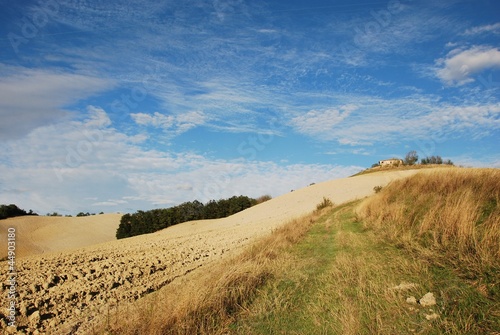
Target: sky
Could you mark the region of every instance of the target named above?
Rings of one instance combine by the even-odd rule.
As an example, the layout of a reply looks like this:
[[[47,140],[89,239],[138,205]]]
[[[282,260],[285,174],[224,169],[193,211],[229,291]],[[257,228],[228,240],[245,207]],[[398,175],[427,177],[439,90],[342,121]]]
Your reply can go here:
[[[196,199],[203,202],[238,195],[256,197],[267,194],[274,197],[321,181],[346,177],[389,157],[403,158],[410,150],[416,150],[420,158],[437,154],[457,165],[500,168],[500,3],[495,0],[392,0],[338,1],[314,0],[268,1],[258,0],[114,1],[77,0],[0,1],[0,204],[13,204],[39,213],[126,212],[168,207]]]

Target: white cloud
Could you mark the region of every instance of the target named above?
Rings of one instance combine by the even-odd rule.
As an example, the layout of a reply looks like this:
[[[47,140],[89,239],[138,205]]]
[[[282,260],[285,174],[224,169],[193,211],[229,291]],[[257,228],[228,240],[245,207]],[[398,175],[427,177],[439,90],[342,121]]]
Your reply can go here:
[[[93,127],[100,128],[107,127],[111,125],[111,121],[106,112],[101,108],[93,106],[89,106],[88,105],[87,110],[89,114],[89,118],[85,123],[87,127]]]
[[[118,200],[110,199],[110,200],[98,202],[91,204],[91,206],[96,207],[113,207],[121,204],[125,204],[128,202],[125,200]]]
[[[291,122],[295,129],[301,133],[320,137],[323,135],[333,132],[336,125],[346,119],[351,113],[357,109],[357,106],[353,105],[346,105],[340,107],[317,111],[318,110],[312,110],[302,115],[297,116],[292,119]]]
[[[205,124],[208,118],[203,112],[195,111],[191,111],[189,112],[177,115],[167,115],[156,112],[152,115],[144,113],[139,113],[131,114],[132,119],[139,125],[146,126],[151,126],[162,129],[166,132],[176,135],[180,134],[198,126]]]
[[[82,99],[111,88],[113,84],[110,80],[70,73],[62,73],[45,70],[38,70],[19,68],[0,67],[8,75],[0,79],[0,139],[18,138],[28,133],[39,126],[48,124],[68,116],[69,112],[65,111],[65,107]]]
[[[474,27],[466,30],[463,34],[463,35],[470,36],[487,33],[500,34],[500,22],[498,23]]]
[[[131,114],[132,119],[139,125],[147,126],[151,126],[168,129],[174,124],[174,117],[170,115],[166,115],[156,112],[152,115],[144,113],[139,113]]]
[[[204,113],[197,111],[193,111],[182,114],[181,114],[176,117],[176,121],[178,125],[179,129],[179,131],[183,132],[195,127],[205,124],[208,119],[208,118]]]
[[[500,68],[500,52],[497,48],[482,46],[476,46],[466,50],[455,49],[449,52],[446,58],[437,60],[436,63],[439,68],[436,71],[436,76],[449,85],[464,85],[464,84],[475,81],[472,77],[474,75],[488,69]]]

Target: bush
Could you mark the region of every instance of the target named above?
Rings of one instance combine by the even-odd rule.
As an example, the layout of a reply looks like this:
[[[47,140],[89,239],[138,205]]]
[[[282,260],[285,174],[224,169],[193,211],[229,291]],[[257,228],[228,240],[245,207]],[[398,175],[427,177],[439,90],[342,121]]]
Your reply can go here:
[[[374,193],[378,193],[382,190],[382,186],[376,186],[372,189],[376,192]]]
[[[453,166],[455,164],[449,159],[445,161],[444,162],[441,156],[429,156],[431,157],[422,158],[421,160],[421,164],[425,165],[430,164],[438,164],[438,165],[442,164],[449,165]]]
[[[328,207],[333,207],[334,204],[333,203],[329,198],[323,197],[322,203],[321,201],[316,207],[317,212],[318,211]]]
[[[269,195],[265,195],[261,196],[259,198],[255,199],[255,205],[260,204],[267,201],[271,200],[273,198]]]

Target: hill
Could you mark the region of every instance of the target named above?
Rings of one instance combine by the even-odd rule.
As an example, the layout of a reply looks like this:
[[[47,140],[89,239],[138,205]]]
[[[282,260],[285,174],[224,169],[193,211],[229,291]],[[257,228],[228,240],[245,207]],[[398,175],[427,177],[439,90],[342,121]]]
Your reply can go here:
[[[94,244],[115,240],[115,236],[122,214],[103,214],[85,217],[57,217],[35,216],[21,216],[0,221],[0,232],[1,236],[6,236],[7,229],[11,227],[16,229],[16,256],[21,257],[78,248]],[[7,249],[3,248],[0,252],[0,259],[7,255]]]
[[[77,243],[95,243],[95,239],[90,237],[94,228],[97,233],[104,228],[114,240],[119,217],[109,217],[112,228],[94,221],[95,217],[84,217],[77,220],[88,220],[89,225],[79,225],[84,221],[64,221],[68,218],[47,218],[55,221],[40,223],[40,227],[31,232],[29,226],[19,222],[17,236],[19,248],[25,240],[30,250],[51,251],[43,254],[23,258],[17,269],[23,276],[18,277],[18,292],[20,301],[18,323],[30,332],[37,329],[55,334],[83,333],[90,330],[105,312],[123,306],[182,278],[198,269],[240,253],[248,246],[271,233],[291,220],[314,211],[323,198],[328,198],[337,204],[363,198],[374,193],[374,186],[385,186],[391,181],[413,175],[419,171],[391,171],[334,180],[316,184],[275,198],[223,219],[192,221],[176,225],[155,233],[137,236],[121,240],[115,240],[71,250],[62,250],[77,245],[68,243],[73,239]],[[2,294],[0,303],[6,306],[6,294]]]
[[[106,329],[119,334],[332,334],[500,334],[500,328],[500,202],[500,169],[441,169],[432,170],[394,181],[375,195],[362,200],[324,209],[285,224],[238,255],[201,271],[184,276],[177,285],[169,285],[159,292],[139,301],[129,308],[140,312],[132,316],[114,312]]]

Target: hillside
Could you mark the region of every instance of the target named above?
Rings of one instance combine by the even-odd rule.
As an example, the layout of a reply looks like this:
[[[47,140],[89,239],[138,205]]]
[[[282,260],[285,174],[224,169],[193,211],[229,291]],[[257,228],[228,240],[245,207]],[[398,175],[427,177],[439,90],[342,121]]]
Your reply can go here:
[[[104,214],[85,217],[58,217],[36,216],[23,216],[0,220],[0,236],[6,236],[7,228],[12,227],[16,229],[16,256],[21,257],[78,248],[90,245],[111,241],[116,239],[115,235],[121,218],[121,214]],[[3,248],[0,252],[0,259],[7,255],[7,249]]]
[[[65,251],[72,237],[78,242],[96,243],[91,234],[104,227],[96,221],[92,223],[93,216],[83,218],[94,226],[77,225],[73,226],[61,224],[81,221],[64,221],[65,218],[54,218],[54,224],[42,225],[32,233],[19,222],[17,237],[20,249],[23,239],[34,245],[33,238],[38,238],[36,246],[47,253],[24,258],[18,264],[18,272],[22,274],[18,279],[18,292],[21,302],[18,323],[30,331],[36,329],[51,330],[51,334],[71,334],[86,333],[104,311],[124,305],[176,281],[197,269],[240,252],[244,247],[271,233],[288,221],[310,213],[325,196],[337,204],[363,198],[373,193],[374,186],[386,186],[390,181],[413,175],[418,171],[407,170],[377,173],[319,183],[278,197],[223,219],[194,221],[173,226],[156,233],[143,235],[121,240],[116,240]],[[113,238],[117,226],[107,231]],[[5,297],[3,293],[0,303],[6,304]],[[114,222],[119,220],[118,216],[109,218]]]
[[[494,335],[500,333],[500,265],[499,261],[500,233],[500,171],[493,169],[441,169],[397,180],[372,197],[334,207],[329,207],[289,222],[238,255],[199,272],[189,274],[158,292],[128,307],[140,312],[133,315],[124,315],[116,310],[104,327],[113,333],[126,334],[350,334],[433,334]]]
[[[56,252],[116,240],[115,234],[120,223],[121,214],[106,214],[86,217],[68,217],[24,216],[0,221],[0,232],[3,236],[9,226],[17,229],[17,256],[21,257],[51,252]],[[407,171],[387,171],[366,176],[339,179],[313,185],[306,188],[289,193],[271,200],[254,208],[249,209],[227,220],[217,221],[217,224],[230,226],[234,224],[243,224],[251,222],[255,225],[261,225],[265,226],[270,222],[279,223],[310,212],[323,196],[329,197],[335,204],[366,196],[373,193],[373,187],[386,184],[393,179],[404,177],[416,172],[412,170]],[[201,231],[214,229],[216,221],[212,220],[203,220],[189,223],[187,234],[195,230]],[[182,235],[185,228],[181,227],[169,227],[169,234],[175,235],[179,229]],[[0,259],[5,257],[7,250],[0,250]]]

